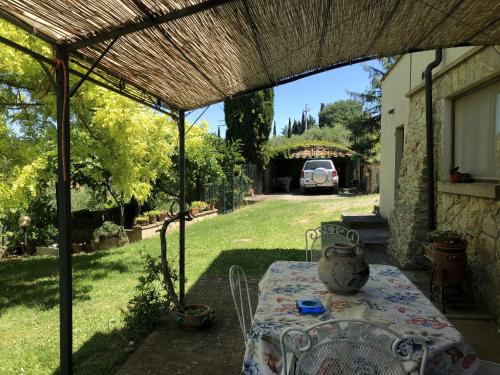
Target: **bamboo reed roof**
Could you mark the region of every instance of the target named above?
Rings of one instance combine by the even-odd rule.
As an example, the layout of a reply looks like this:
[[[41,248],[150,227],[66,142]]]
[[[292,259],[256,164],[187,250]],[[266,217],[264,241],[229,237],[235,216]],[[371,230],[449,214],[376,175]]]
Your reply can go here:
[[[283,83],[317,72],[372,58],[401,54],[412,51],[464,45],[500,45],[500,1],[494,0],[202,0],[0,0],[0,16],[23,27],[52,43],[65,45],[73,58],[88,67],[95,62],[114,38],[118,38],[98,65],[98,69],[123,83],[127,83],[160,100],[172,109],[193,109],[250,91]]]

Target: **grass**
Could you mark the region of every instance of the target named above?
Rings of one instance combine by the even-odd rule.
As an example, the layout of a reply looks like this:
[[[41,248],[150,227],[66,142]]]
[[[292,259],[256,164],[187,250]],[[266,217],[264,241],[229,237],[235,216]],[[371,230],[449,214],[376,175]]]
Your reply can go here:
[[[341,212],[363,212],[372,209],[376,195],[332,200],[270,201],[243,208],[233,213],[197,223],[187,227],[186,254],[186,265],[188,285],[193,285],[202,274],[226,275],[231,264],[240,264],[249,274],[261,275],[275,259],[303,259],[304,233],[306,229],[318,226],[321,221],[338,220]],[[134,287],[143,265],[140,255],[141,249],[151,254],[159,255],[159,239],[151,239],[120,248],[88,254],[78,254],[73,257],[74,281],[74,352],[75,374],[112,374],[126,357],[127,342],[121,333],[122,323],[121,311],[134,293]],[[0,358],[0,374],[47,374],[58,373],[59,318],[58,307],[58,267],[56,259],[45,257],[28,257],[0,261]],[[178,235],[174,231],[169,238],[169,252],[176,261]]]

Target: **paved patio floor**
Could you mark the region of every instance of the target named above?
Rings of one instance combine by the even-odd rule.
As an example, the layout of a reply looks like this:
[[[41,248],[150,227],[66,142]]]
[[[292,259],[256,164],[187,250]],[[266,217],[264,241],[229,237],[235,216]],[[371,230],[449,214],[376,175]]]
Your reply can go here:
[[[146,375],[150,374],[167,375],[183,374],[204,375],[219,375],[240,374],[244,351],[244,345],[230,293],[227,277],[205,276],[192,287],[186,298],[188,303],[205,303],[214,307],[218,316],[218,320],[212,328],[201,332],[186,332],[179,330],[173,323],[152,333],[129,358],[117,373],[119,375]],[[500,334],[496,331],[494,322],[475,320],[456,320],[451,321],[462,333],[475,350],[480,358],[500,363]],[[369,263],[391,263],[383,252],[369,254]],[[252,277],[249,282],[255,310],[256,304],[258,279]],[[410,272],[406,274],[416,282],[421,289],[425,291],[426,285],[412,277],[414,273]]]
[[[191,289],[186,297],[187,303],[203,303],[211,305],[216,311],[218,319],[214,326],[207,330],[200,332],[185,332],[178,329],[173,323],[152,333],[129,358],[122,368],[118,371],[116,375],[146,375],[150,374],[165,375],[183,374],[204,375],[227,375],[240,373],[245,348],[243,338],[239,326],[229,288],[229,283],[227,277],[205,277],[197,282]],[[254,298],[254,309],[256,305],[258,279],[249,279],[251,294]]]

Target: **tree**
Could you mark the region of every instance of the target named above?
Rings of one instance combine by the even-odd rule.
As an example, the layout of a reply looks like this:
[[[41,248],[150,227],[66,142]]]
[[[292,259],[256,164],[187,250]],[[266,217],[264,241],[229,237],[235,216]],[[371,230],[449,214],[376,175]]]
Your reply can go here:
[[[363,69],[369,74],[370,84],[368,88],[362,93],[348,92],[352,97],[362,102],[366,110],[370,115],[371,117],[380,118],[381,112],[381,104],[382,90],[381,85],[383,79],[391,68],[396,63],[397,57],[386,57],[378,60],[378,65],[363,64]]]
[[[337,124],[341,124],[349,128],[351,124],[358,122],[366,116],[363,108],[363,104],[361,101],[354,99],[347,99],[345,100],[339,100],[330,104],[324,105],[319,114],[320,120],[320,127],[328,126],[332,127]]]
[[[277,136],[276,127],[276,121],[274,121],[273,130],[273,137],[276,137]]]
[[[336,124],[335,126],[331,127],[326,127],[322,128],[316,127],[311,128],[304,132],[301,136],[302,139],[306,140],[325,141],[329,142],[336,143],[349,147],[351,144],[352,132],[344,126],[340,124]]]
[[[308,130],[313,128],[317,126],[316,121],[316,119],[311,115],[310,114],[307,118],[307,128]],[[304,127],[305,129],[305,125],[304,123]]]
[[[324,112],[325,104],[323,103],[320,104],[320,109],[318,119],[318,123],[319,127],[323,127],[327,124],[325,124],[325,119]]]
[[[247,162],[257,164],[260,168],[264,168],[265,162],[264,144],[268,140],[271,131],[274,114],[274,93],[273,89],[267,89],[258,92],[237,98],[225,101],[224,106],[225,119],[227,126],[226,139],[229,141],[240,141],[243,155]]]
[[[380,151],[381,115],[381,103],[382,91],[381,87],[382,81],[390,69],[396,63],[396,57],[390,57],[378,60],[378,66],[367,64],[363,65],[364,70],[368,72],[370,80],[370,85],[364,92],[360,93],[349,92],[352,98],[362,103],[366,115],[352,126],[353,135],[353,149],[359,152],[367,159],[378,159]]]
[[[289,118],[288,126],[287,131],[287,137],[290,138],[291,138],[292,134],[292,128],[291,119]]]
[[[295,135],[299,135],[303,133],[304,132],[304,128],[302,123],[296,120],[293,121],[292,130],[292,134]]]
[[[177,135],[175,122],[146,108],[133,105],[129,99],[101,88],[94,86],[82,92],[85,105],[73,109],[76,115],[75,138],[79,140],[73,144],[73,162],[76,181],[108,194],[120,209],[121,215],[120,225],[124,226],[124,207],[133,196],[139,204],[144,203],[151,191],[153,184],[160,172],[168,169],[171,163],[171,156]]]

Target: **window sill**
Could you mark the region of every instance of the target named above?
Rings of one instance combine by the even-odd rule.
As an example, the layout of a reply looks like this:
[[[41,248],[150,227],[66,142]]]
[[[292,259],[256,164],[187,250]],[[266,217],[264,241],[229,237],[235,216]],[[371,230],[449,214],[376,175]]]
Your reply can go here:
[[[488,182],[458,183],[455,183],[444,181],[439,181],[437,184],[437,191],[443,193],[463,195],[478,197],[487,198],[495,200],[500,200],[500,184],[496,183]]]

